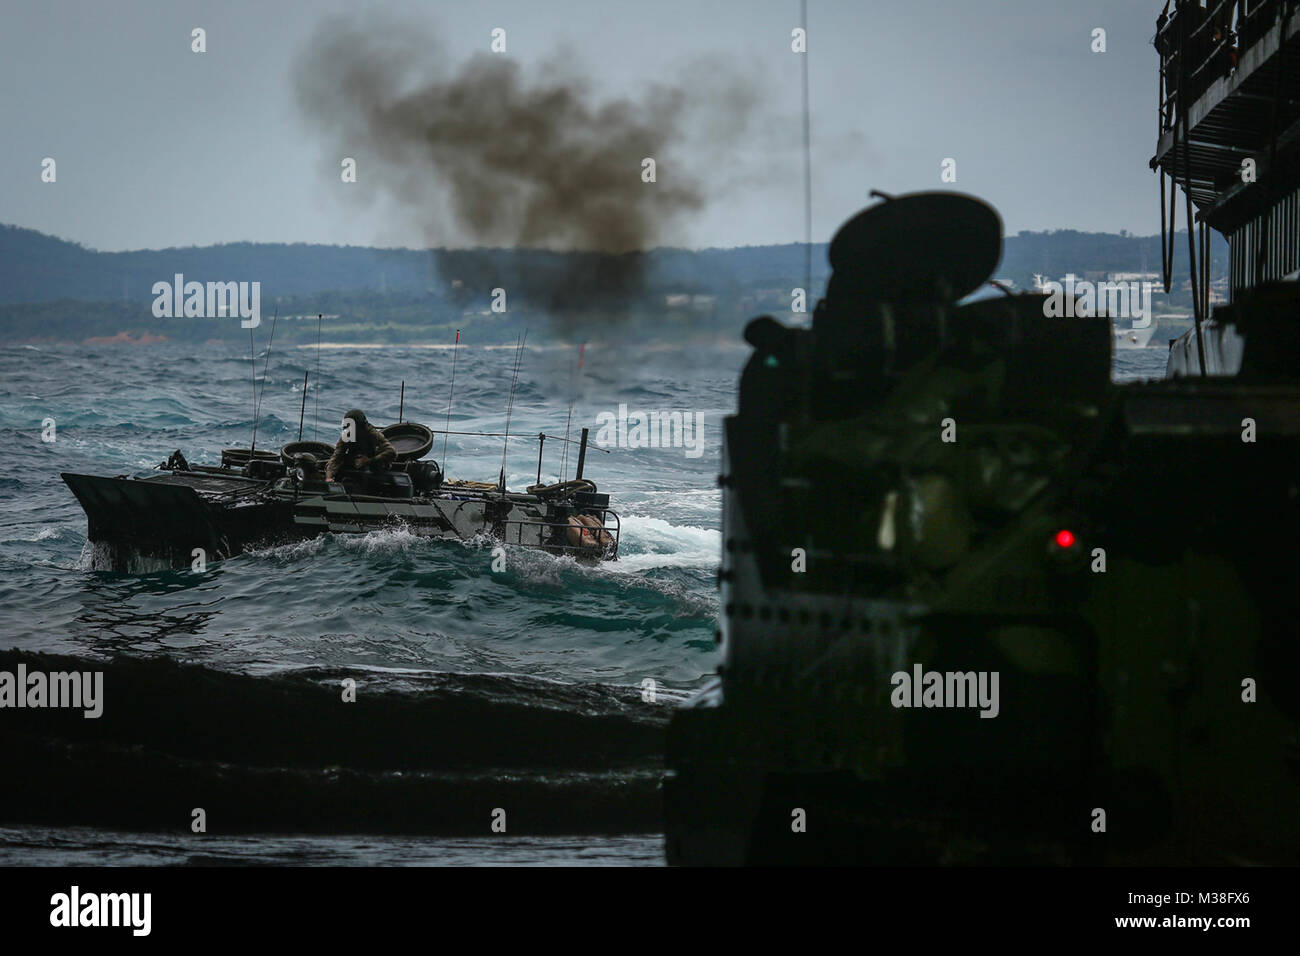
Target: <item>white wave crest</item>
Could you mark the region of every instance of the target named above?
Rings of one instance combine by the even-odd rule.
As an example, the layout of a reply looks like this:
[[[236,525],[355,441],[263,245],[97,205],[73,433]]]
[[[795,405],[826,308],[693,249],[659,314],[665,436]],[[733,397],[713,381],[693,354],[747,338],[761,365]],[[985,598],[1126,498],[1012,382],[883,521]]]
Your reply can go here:
[[[59,529],[52,527],[45,527],[33,534],[21,534],[17,535],[0,537],[0,541],[7,542],[34,542],[43,541],[55,537],[59,534]]]
[[[627,515],[622,517],[622,529],[620,539],[619,560],[609,566],[613,571],[634,572],[663,567],[713,567],[718,565],[721,555],[721,534],[719,530],[688,526],[673,525],[663,519],[641,515]]]
[[[622,530],[618,562],[602,562],[597,568],[613,573],[635,573],[658,568],[714,568],[720,561],[721,533],[714,529],[675,525],[659,518],[640,515],[628,515],[622,517]],[[248,551],[250,557],[291,561],[315,556],[325,547],[336,547],[348,552],[373,555],[400,554],[426,549],[455,539],[439,539],[412,531],[409,527],[399,525],[361,534],[345,533],[327,535]],[[579,569],[584,567],[569,556],[563,557],[507,546],[512,555],[511,564],[517,570],[524,566],[530,575],[556,575],[566,568]],[[469,541],[460,542],[468,551],[485,550],[500,543],[484,534]]]

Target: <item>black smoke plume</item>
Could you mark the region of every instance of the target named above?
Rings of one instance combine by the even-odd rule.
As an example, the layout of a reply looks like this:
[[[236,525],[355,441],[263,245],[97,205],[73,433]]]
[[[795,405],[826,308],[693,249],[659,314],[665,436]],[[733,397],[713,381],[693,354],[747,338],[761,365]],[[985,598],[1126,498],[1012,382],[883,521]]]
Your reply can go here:
[[[531,73],[508,55],[477,51],[453,66],[428,31],[410,23],[387,22],[334,19],[321,25],[296,63],[294,76],[300,107],[342,155],[357,158],[360,185],[374,185],[435,249],[442,279],[459,279],[475,296],[495,286],[506,287],[512,304],[519,299],[557,315],[634,296],[645,286],[646,251],[665,241],[675,227],[724,192],[735,150],[756,109],[755,83],[713,62],[679,68],[671,83],[653,83],[636,97],[603,97],[596,87],[559,60]],[[657,182],[642,181],[642,160],[655,159]],[[492,254],[465,248],[498,247]]]

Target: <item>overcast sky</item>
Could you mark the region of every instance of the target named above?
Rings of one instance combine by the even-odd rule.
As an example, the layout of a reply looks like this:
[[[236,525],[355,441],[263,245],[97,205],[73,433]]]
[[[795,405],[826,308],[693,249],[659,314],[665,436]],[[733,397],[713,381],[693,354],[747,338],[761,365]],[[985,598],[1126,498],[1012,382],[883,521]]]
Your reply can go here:
[[[365,149],[358,147],[358,184],[341,184],[336,146],[299,111],[292,77],[293,63],[322,19],[345,12],[424,23],[441,39],[442,55],[455,63],[489,47],[493,27],[506,29],[507,55],[532,72],[559,55],[588,78],[600,97],[632,96],[701,57],[748,76],[764,96],[761,115],[724,170],[696,162],[713,202],[678,224],[663,241],[699,247],[800,241],[804,232],[799,57],[790,51],[790,30],[798,25],[799,0],[389,0],[380,4],[348,0],[47,0],[28,4],[6,3],[0,15],[0,222],[30,227],[106,251],[250,240],[370,245],[422,245],[426,237],[367,196]],[[809,0],[814,240],[823,241],[877,189],[889,192],[951,187],[983,197],[999,208],[1008,232],[1061,228],[1148,234],[1158,231],[1158,182],[1146,166],[1155,146],[1156,57],[1150,43],[1161,0]],[[956,159],[957,183],[940,184],[943,159]],[[191,52],[191,29],[206,29],[207,53]],[[41,182],[43,158],[56,159],[57,182]],[[1092,53],[1092,31],[1106,29],[1106,53]]]

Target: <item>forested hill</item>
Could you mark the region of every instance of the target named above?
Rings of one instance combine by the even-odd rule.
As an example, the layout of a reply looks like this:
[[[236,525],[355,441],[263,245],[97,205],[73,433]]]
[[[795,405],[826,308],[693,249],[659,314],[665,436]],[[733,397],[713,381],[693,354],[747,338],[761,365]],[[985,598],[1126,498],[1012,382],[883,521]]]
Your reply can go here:
[[[182,273],[188,281],[261,281],[265,302],[276,296],[299,296],[331,291],[442,294],[458,274],[487,277],[513,274],[518,264],[557,259],[564,254],[527,250],[470,250],[439,254],[431,251],[303,244],[245,243],[124,252],[100,252],[26,228],[0,225],[0,305],[65,300],[105,302],[141,302],[151,300],[153,284]],[[663,248],[647,253],[645,294],[724,294],[803,285],[804,245],[792,244],[697,250]],[[1062,230],[1038,233],[1024,232],[1007,238],[998,274],[1024,287],[1035,273],[1058,277],[1068,272],[1160,271],[1160,238]],[[826,246],[820,243],[813,249],[814,291],[820,293],[826,277]],[[1178,276],[1186,276],[1187,242],[1183,233],[1174,244]],[[1213,245],[1215,275],[1224,274],[1228,247],[1221,239]]]

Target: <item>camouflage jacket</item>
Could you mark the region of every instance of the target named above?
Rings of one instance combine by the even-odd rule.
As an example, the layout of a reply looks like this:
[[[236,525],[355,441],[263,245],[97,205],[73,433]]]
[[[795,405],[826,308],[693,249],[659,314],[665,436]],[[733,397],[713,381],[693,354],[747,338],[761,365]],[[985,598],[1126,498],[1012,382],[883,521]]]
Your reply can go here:
[[[341,438],[337,442],[333,453],[326,466],[326,476],[332,478],[342,471],[356,470],[358,456],[365,455],[371,460],[363,467],[385,468],[396,458],[396,450],[389,440],[376,428],[367,422],[364,426],[356,442],[348,443]]]

